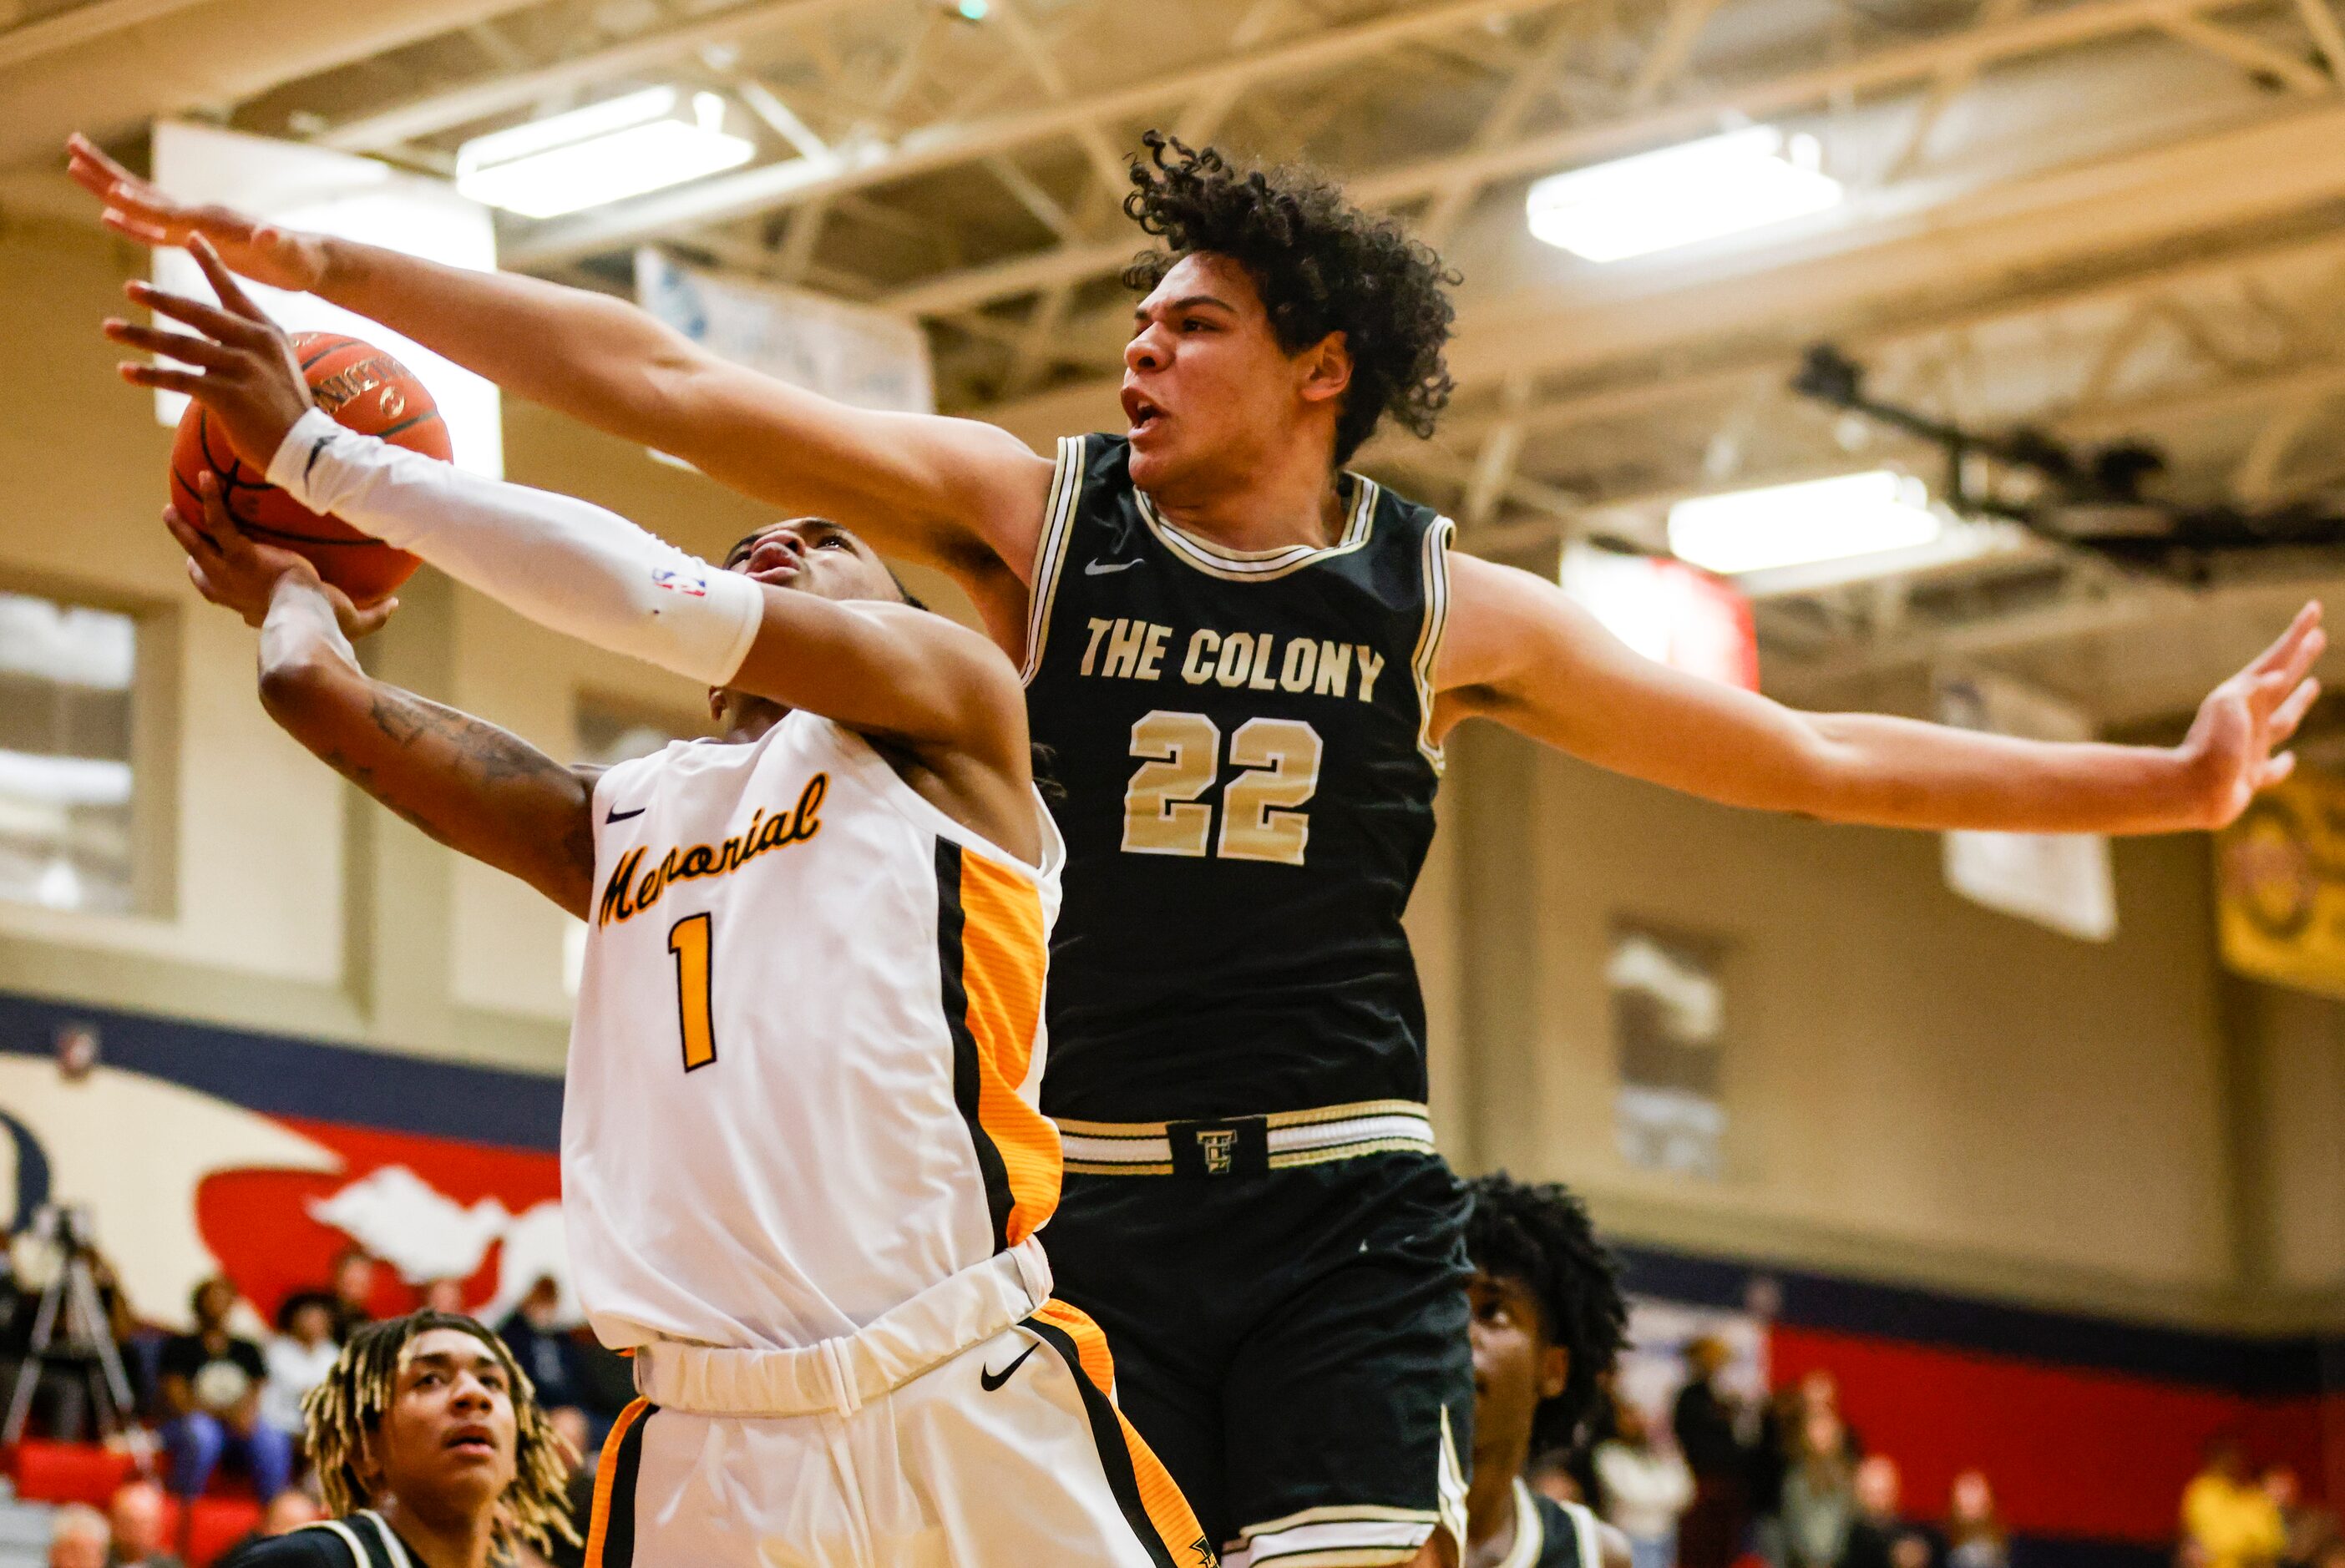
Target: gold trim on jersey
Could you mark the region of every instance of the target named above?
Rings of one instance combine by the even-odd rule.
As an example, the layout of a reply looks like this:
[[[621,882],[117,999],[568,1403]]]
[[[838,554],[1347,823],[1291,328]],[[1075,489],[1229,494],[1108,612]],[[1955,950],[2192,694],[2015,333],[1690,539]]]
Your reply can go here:
[[[1177,1128],[1254,1120],[1264,1124],[1268,1168],[1284,1169],[1386,1152],[1434,1152],[1435,1145],[1427,1108],[1420,1103],[1392,1099],[1355,1103],[1251,1117],[1199,1119],[1189,1123],[1108,1123],[1057,1118],[1068,1171],[1093,1175],[1169,1175],[1174,1172],[1172,1140]]]
[[[1375,481],[1355,473],[1355,497],[1343,536],[1332,547],[1297,544],[1260,551],[1236,551],[1219,546],[1185,532],[1163,518],[1146,491],[1133,490],[1143,521],[1162,544],[1177,558],[1198,571],[1230,581],[1256,582],[1276,579],[1321,560],[1355,551],[1369,541],[1380,488]]]
[[[1417,746],[1438,775],[1445,768],[1445,752],[1433,737],[1436,668],[1448,611],[1447,553],[1456,525],[1448,517],[1437,517],[1425,533],[1422,579],[1426,602],[1425,619],[1412,664],[1421,713]]]
[[[1439,1512],[1378,1505],[1320,1505],[1244,1528],[1238,1544],[1251,1568],[1389,1568],[1412,1562],[1428,1536],[1445,1523]],[[1405,1545],[1390,1538],[1396,1533],[1411,1534],[1415,1540]],[[1302,1538],[1289,1543],[1280,1538],[1305,1531]]]
[[[1030,595],[1025,660],[1020,672],[1021,681],[1029,684],[1040,671],[1060,579],[1073,531],[1071,524],[1084,484],[1085,440],[1081,436],[1059,438],[1057,460],[1042,527],[1037,544]]]

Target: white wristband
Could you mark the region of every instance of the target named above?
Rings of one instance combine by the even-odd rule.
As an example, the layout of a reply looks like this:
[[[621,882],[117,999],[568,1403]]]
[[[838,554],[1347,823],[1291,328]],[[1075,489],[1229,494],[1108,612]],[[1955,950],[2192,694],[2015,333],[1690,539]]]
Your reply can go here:
[[[746,578],[709,565],[603,508],[572,497],[486,479],[347,429],[312,408],[289,431],[269,465],[268,479],[311,511],[330,513],[372,537],[414,553],[458,580],[543,625],[716,687],[729,683],[755,639],[763,616],[764,589]]]

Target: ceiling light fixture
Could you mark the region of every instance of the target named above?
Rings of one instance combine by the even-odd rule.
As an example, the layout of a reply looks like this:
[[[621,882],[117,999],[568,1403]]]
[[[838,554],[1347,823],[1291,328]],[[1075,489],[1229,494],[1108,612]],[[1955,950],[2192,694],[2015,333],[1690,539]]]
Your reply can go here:
[[[715,93],[695,93],[688,100],[675,87],[655,87],[480,137],[463,144],[457,154],[456,188],[472,199],[532,218],[546,218],[614,202],[742,166],[756,153],[752,141],[724,130],[725,101]]]
[[[1930,508],[1925,487],[1917,479],[1883,470],[1690,499],[1673,505],[1667,522],[1670,550],[1681,560],[1716,572],[1731,575],[1861,556],[1928,544],[1940,536],[1942,519]]]
[[[1836,206],[1843,197],[1841,183],[1820,171],[1821,149],[1814,137],[1760,126],[1542,178],[1528,190],[1526,216],[1533,237],[1589,260],[1609,263],[1765,227]]]

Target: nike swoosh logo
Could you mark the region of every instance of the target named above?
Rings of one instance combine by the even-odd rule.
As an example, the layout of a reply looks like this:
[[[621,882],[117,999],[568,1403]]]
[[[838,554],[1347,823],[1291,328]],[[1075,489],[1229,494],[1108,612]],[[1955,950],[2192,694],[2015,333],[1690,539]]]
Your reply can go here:
[[[981,1369],[980,1381],[984,1391],[990,1392],[1000,1389],[1039,1346],[1030,1342],[1025,1350],[998,1374],[988,1369]]]
[[[1123,571],[1142,563],[1139,559],[1117,562],[1108,562],[1095,560],[1087,563],[1084,569],[1086,575],[1100,575]]]
[[[606,824],[614,824],[644,814],[647,808],[636,808],[626,812],[620,812],[614,809],[610,810],[606,815]]]

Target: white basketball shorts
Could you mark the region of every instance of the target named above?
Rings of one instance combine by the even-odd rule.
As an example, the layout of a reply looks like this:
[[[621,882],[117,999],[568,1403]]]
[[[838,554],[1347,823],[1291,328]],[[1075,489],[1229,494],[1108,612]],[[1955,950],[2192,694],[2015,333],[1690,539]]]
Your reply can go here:
[[[766,1352],[652,1344],[636,1353],[638,1400],[619,1417],[602,1452],[586,1552],[587,1568],[1018,1568],[1061,1563],[1121,1568],[1211,1568],[1216,1556],[1176,1485],[1113,1403],[1113,1367],[1104,1335],[1081,1311],[1054,1299],[971,1341],[987,1313],[969,1310],[967,1291],[945,1311],[931,1310],[981,1265],[851,1336],[798,1351]]]

